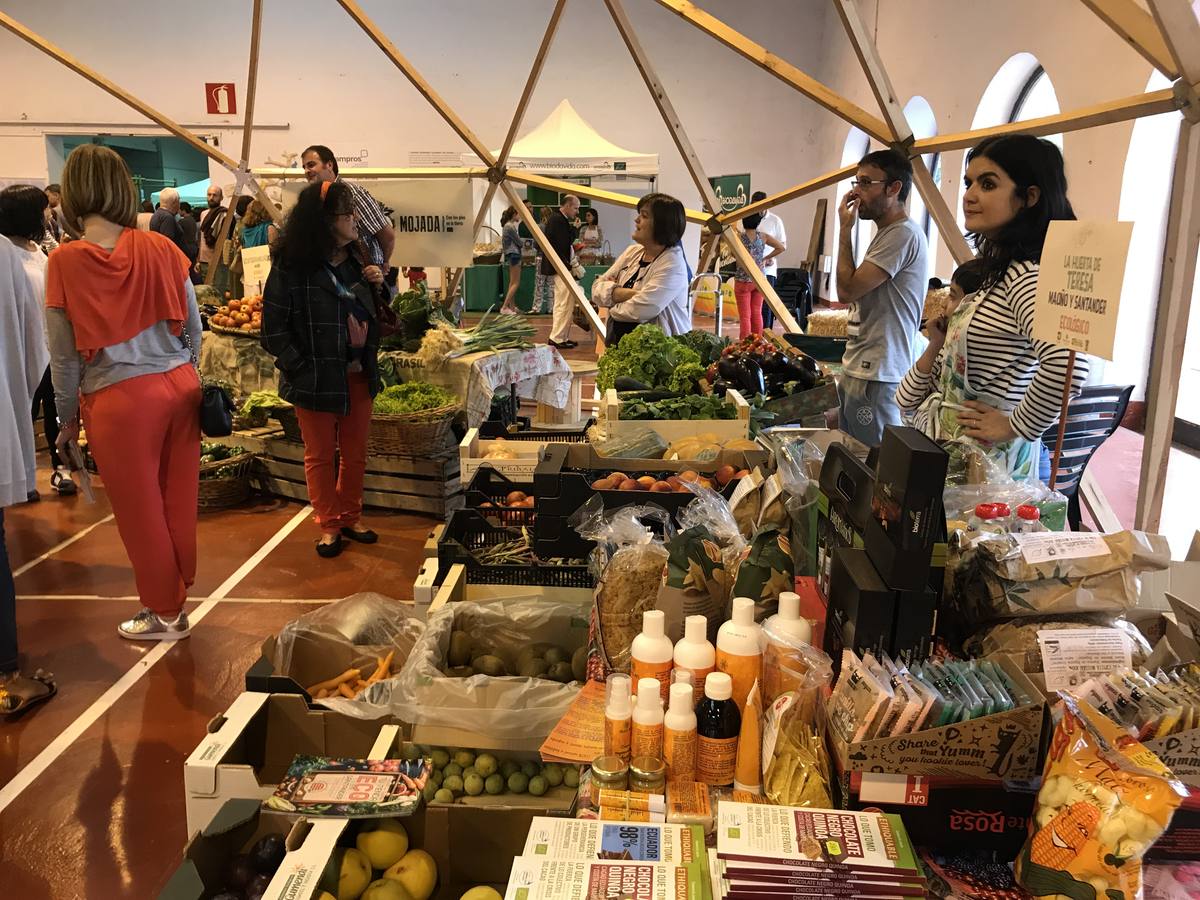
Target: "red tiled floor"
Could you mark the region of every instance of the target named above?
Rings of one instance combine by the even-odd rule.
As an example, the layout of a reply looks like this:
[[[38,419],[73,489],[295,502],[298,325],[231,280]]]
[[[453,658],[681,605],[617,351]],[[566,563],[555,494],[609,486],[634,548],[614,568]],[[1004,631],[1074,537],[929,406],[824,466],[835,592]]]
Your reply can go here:
[[[97,485],[97,502],[91,505],[79,493],[73,497],[59,497],[49,485],[49,469],[44,465],[39,472],[39,488],[42,498],[39,502],[7,508],[4,513],[7,546],[13,571],[46,552],[66,538],[109,515],[111,511],[102,487]]]

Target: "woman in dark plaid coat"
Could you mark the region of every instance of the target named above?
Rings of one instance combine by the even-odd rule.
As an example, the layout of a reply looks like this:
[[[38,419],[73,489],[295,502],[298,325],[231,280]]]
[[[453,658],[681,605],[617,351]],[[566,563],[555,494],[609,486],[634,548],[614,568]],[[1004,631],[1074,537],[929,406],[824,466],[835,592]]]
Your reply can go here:
[[[305,445],[304,463],[308,491],[322,535],[316,547],[318,554],[329,559],[341,553],[344,537],[363,543],[376,543],[377,533],[360,525],[367,440],[373,400],[380,388],[377,358],[380,333],[374,303],[385,276],[378,266],[363,263],[358,248],[357,222],[350,189],[340,182],[318,182],[305,189],[287,219],[276,247],[263,298],[262,346],[275,357],[280,373],[280,396],[294,405]]]

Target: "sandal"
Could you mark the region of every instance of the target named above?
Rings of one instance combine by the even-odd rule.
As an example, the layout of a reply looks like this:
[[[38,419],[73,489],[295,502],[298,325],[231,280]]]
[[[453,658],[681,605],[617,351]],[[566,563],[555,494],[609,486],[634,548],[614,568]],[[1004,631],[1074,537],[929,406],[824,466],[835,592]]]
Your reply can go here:
[[[6,718],[18,716],[32,707],[48,700],[57,694],[57,687],[52,674],[38,668],[30,678],[14,672],[6,679],[0,682],[0,715]]]

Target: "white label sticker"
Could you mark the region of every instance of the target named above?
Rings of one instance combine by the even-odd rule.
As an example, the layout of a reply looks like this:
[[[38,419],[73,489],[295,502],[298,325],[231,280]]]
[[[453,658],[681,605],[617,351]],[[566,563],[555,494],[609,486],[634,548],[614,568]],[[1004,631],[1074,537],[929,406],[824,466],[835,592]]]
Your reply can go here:
[[[1128,638],[1121,630],[1109,628],[1081,628],[1064,630],[1046,629],[1038,631],[1047,691],[1068,690],[1076,688],[1091,678],[1130,668],[1131,664],[1131,650]]]
[[[1108,555],[1110,551],[1102,535],[1093,533],[1076,533],[1042,532],[1040,533],[1014,535],[1025,561],[1032,564],[1062,559],[1074,559]]]

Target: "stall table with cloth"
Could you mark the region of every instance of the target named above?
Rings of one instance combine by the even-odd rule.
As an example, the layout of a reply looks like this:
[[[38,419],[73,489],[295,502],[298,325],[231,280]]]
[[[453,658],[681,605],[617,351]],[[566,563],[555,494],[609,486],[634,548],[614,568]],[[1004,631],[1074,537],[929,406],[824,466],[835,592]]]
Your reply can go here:
[[[279,391],[278,374],[273,357],[262,348],[257,333],[250,337],[239,336],[211,331],[204,331],[202,339],[199,363],[200,373],[203,377],[220,381],[229,385],[238,396],[246,396],[256,391]]]
[[[572,373],[566,361],[555,348],[545,345],[535,345],[529,348],[479,352],[448,360],[438,369],[427,368],[417,355],[394,351],[379,354],[394,361],[396,374],[404,381],[424,381],[441,386],[464,398],[468,427],[475,427],[488,418],[493,397],[498,390],[515,385],[517,396],[559,409],[566,408],[571,389]]]

